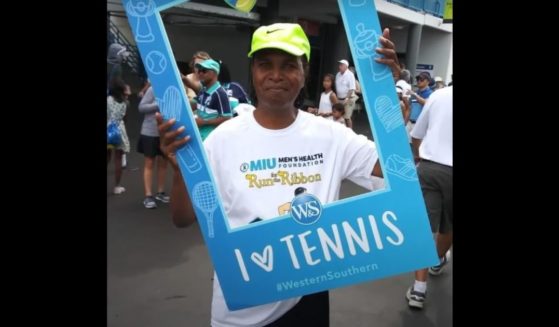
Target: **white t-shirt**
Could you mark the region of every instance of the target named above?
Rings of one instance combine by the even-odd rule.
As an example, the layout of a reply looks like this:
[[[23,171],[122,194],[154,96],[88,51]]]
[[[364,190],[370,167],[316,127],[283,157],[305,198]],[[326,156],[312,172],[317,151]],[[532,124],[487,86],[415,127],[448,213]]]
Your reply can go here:
[[[339,99],[346,99],[347,95],[350,90],[356,90],[356,86],[354,74],[351,71],[347,70],[342,74],[339,71],[336,75],[335,80],[336,89],[336,93]]]
[[[419,150],[419,154],[420,158],[432,161],[449,166],[453,166],[453,101],[452,103],[453,86],[440,89],[432,93],[428,99],[415,125],[410,134],[414,138],[422,140]]]
[[[371,174],[378,157],[375,144],[362,135],[358,135],[350,129],[337,123],[299,110],[295,121],[286,128],[278,130],[267,129],[258,124],[254,117],[253,113],[239,116],[220,125],[208,136],[204,143],[208,159],[232,229],[249,223],[256,218],[269,219],[286,213],[286,204],[291,202],[298,187],[305,187],[307,192],[316,196],[325,204],[338,199],[341,183],[344,178],[374,187]],[[217,276],[214,276],[211,323],[213,327],[250,326],[264,326],[278,319],[299,301],[300,297],[235,311],[228,311]]]
[[[321,95],[318,111],[319,115],[321,113],[331,113],[332,111],[332,103],[330,100],[330,96],[333,91],[327,92],[329,93],[322,92]],[[333,120],[333,116],[328,116],[330,117],[325,117],[326,119]]]

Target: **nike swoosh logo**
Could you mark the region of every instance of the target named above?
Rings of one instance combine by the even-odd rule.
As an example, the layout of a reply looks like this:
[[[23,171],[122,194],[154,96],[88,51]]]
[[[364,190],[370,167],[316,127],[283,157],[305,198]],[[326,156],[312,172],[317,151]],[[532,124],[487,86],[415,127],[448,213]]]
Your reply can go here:
[[[278,31],[283,29],[276,29],[274,30],[269,31],[265,32],[268,34]]]

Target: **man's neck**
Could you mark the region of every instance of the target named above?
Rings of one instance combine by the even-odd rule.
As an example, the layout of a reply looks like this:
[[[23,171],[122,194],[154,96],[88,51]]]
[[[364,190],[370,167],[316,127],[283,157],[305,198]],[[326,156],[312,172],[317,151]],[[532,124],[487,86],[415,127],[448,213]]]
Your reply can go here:
[[[258,106],[254,111],[254,116],[256,121],[263,127],[269,129],[275,129],[277,130],[286,128],[292,124],[296,119],[298,112],[298,110],[294,107],[283,109],[271,109],[264,106]]]

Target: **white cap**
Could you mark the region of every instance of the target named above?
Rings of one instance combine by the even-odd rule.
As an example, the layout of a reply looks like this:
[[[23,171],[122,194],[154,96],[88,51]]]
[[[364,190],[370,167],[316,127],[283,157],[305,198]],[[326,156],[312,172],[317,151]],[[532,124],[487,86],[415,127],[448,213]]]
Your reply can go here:
[[[443,82],[443,80],[440,76],[436,76],[434,79],[435,82]]]
[[[337,62],[347,65],[345,66],[349,66],[349,62],[347,60],[343,59],[341,60],[340,60]]]

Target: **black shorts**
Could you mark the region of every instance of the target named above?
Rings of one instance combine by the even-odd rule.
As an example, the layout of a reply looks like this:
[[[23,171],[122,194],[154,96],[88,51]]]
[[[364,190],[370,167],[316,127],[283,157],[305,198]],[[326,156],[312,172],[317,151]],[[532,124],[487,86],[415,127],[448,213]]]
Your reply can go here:
[[[314,327],[329,327],[329,291],[324,291],[322,292],[316,293],[303,296],[297,304],[277,320],[272,323],[267,325],[267,327],[293,327],[297,326]]]
[[[163,154],[160,149],[160,137],[155,137],[143,135],[140,135],[139,142],[138,140],[137,150],[139,153],[143,153],[145,157],[153,158],[158,155],[163,157]]]

